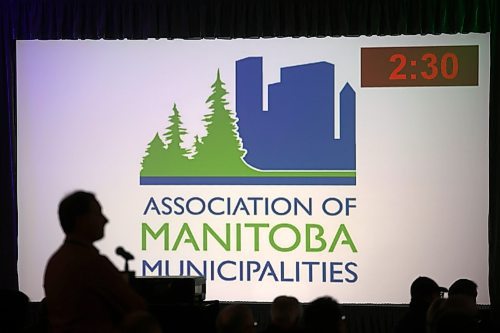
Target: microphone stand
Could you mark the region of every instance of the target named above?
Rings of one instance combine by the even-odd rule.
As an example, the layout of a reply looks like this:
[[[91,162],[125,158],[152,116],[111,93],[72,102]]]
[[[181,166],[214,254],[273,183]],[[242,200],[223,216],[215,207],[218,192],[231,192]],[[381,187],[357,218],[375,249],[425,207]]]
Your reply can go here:
[[[124,272],[128,274],[132,272],[129,271],[129,264],[128,266],[129,259],[125,259],[125,268]]]
[[[125,267],[124,276],[125,274],[127,281],[130,283],[134,278],[135,280],[135,271],[129,271],[129,268],[128,263],[129,259],[125,259]]]
[[[127,282],[131,282],[135,277],[135,272],[129,270],[129,260],[135,259],[134,258],[130,253],[126,252],[123,248],[119,247],[115,252],[125,260],[125,264],[124,271],[120,273],[122,273]]]

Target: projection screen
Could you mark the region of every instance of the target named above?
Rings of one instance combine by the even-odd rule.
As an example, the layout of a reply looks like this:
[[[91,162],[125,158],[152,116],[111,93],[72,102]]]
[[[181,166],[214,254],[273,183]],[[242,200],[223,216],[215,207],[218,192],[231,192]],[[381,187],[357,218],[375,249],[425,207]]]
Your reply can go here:
[[[64,239],[57,217],[57,205],[64,196],[80,188],[95,193],[110,221],[96,247],[122,270],[125,262],[114,251],[120,245],[136,257],[130,264],[137,276],[205,275],[208,299],[227,301],[271,301],[280,294],[294,295],[303,303],[327,294],[344,303],[408,303],[410,283],[418,276],[429,276],[445,288],[458,278],[472,278],[479,286],[478,303],[489,304],[487,270],[489,34],[461,35],[223,40],[17,41],[18,149],[19,268],[20,288],[34,300],[43,299],[43,276],[46,262]]]

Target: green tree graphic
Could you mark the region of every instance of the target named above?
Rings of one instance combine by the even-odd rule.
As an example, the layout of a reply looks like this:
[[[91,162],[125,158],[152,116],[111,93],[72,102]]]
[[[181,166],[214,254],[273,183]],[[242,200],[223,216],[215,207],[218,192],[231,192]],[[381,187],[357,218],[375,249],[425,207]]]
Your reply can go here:
[[[192,158],[196,158],[196,154],[197,155],[200,148],[202,144],[202,142],[198,135],[195,135],[194,140],[193,146],[191,150],[192,156]]]
[[[237,120],[234,114],[231,110],[226,109],[227,102],[225,98],[227,92],[224,87],[225,83],[221,80],[219,71],[218,69],[216,79],[212,86],[212,93],[205,102],[209,104],[210,112],[204,118],[207,134],[203,139],[201,144],[197,143],[197,152],[195,156],[196,165],[205,175],[215,175],[220,176],[241,174],[242,170],[248,170],[248,166],[243,162],[242,158],[245,153],[238,133],[236,124]]]
[[[164,171],[165,167],[168,163],[168,160],[164,143],[161,139],[158,133],[156,134],[149,144],[146,150],[146,154],[143,158],[141,165],[142,164],[141,176],[159,176],[164,175]]]
[[[203,120],[207,134],[202,138],[196,135],[190,151],[182,146],[183,142],[183,137],[187,132],[182,123],[180,113],[175,103],[173,107],[173,113],[168,117],[169,125],[163,135],[165,143],[157,132],[146,149],[146,153],[142,160],[141,177],[224,177],[228,176],[239,177],[288,177],[292,176],[299,177],[356,177],[356,171],[326,171],[322,172],[294,171],[277,171],[270,172],[249,167],[243,160],[245,153],[238,131],[237,120],[234,112],[226,108],[227,102],[225,97],[228,93],[225,89],[218,70],[215,82],[211,85],[212,93],[205,102],[209,104],[209,113],[204,116]]]
[[[178,170],[182,168],[187,161],[188,150],[182,147],[183,140],[182,136],[186,134],[186,129],[182,127],[183,124],[178,110],[176,105],[174,102],[173,109],[173,113],[169,118],[170,126],[168,126],[164,135],[167,145],[166,152],[169,165],[173,169]]]

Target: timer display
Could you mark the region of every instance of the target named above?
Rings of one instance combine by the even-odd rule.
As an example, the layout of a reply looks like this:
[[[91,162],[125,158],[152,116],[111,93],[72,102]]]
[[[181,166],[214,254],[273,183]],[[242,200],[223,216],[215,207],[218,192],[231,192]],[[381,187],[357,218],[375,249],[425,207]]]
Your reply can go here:
[[[361,48],[361,87],[391,87],[414,86],[478,86],[479,49],[477,45],[468,45],[466,46],[438,46],[416,47],[385,47]]]

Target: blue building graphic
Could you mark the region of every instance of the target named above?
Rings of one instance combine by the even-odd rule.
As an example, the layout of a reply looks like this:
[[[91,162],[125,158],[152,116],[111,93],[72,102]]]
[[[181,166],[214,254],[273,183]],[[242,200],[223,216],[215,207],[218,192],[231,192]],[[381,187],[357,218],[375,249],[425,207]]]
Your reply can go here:
[[[268,86],[268,110],[263,110],[263,76],[262,57],[249,57],[236,61],[236,111],[238,118],[239,133],[247,153],[244,158],[249,165],[261,170],[356,170],[355,123],[356,93],[347,82],[340,93],[340,136],[336,140],[334,131],[335,79],[335,66],[327,62],[320,62],[281,68],[280,81]]]

